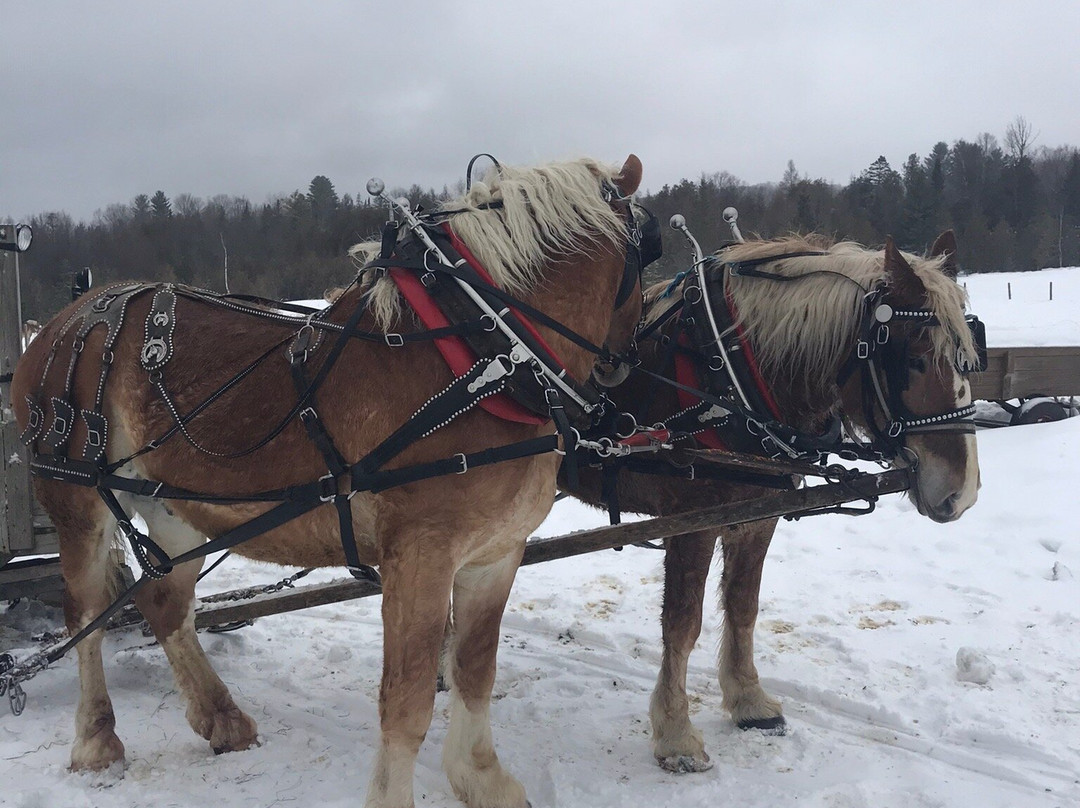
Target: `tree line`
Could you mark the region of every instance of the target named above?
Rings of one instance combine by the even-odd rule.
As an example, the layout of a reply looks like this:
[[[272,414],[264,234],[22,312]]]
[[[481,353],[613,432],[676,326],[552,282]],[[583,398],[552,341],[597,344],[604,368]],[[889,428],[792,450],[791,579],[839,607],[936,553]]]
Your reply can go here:
[[[1003,145],[992,135],[934,145],[924,157],[913,153],[898,170],[881,156],[844,186],[802,175],[791,161],[779,182],[750,185],[726,172],[707,174],[637,196],[665,224],[665,257],[649,268],[649,279],[669,277],[688,266],[690,254],[684,238],[666,228],[670,215],[681,213],[704,248],[713,250],[732,237],[719,213],[727,206],[738,207],[742,232],[770,236],[813,231],[870,245],[879,245],[891,234],[903,250],[924,252],[938,232],[951,227],[958,234],[961,266],[968,272],[1013,271],[1080,264],[1080,151],[1076,147],[1034,148],[1035,135],[1028,121],[1018,117],[1007,129]],[[100,210],[90,223],[77,222],[64,212],[43,213],[30,219],[35,233],[33,248],[21,257],[24,314],[45,319],[67,302],[72,272],[90,266],[96,284],[131,278],[174,281],[223,291],[226,266],[230,291],[290,299],[315,297],[352,277],[355,269],[346,252],[352,244],[375,236],[387,215],[385,205],[372,203],[365,193],[339,195],[330,178],[315,176],[304,193],[299,190],[258,205],[242,197],[223,195],[204,200],[182,193],[170,198],[161,190]],[[459,194],[462,188],[437,191],[414,186],[392,192],[428,209]]]

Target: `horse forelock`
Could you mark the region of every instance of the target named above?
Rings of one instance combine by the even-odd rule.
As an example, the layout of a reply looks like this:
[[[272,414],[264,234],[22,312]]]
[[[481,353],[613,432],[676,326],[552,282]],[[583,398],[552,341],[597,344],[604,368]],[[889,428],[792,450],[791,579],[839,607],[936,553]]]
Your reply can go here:
[[[620,169],[587,159],[528,168],[504,166],[492,170],[463,197],[443,204],[439,210],[452,211],[446,218],[454,232],[470,250],[499,287],[513,294],[524,294],[537,284],[546,259],[623,242],[626,233],[625,224],[599,192],[601,184],[613,184]],[[367,290],[371,312],[380,328],[389,328],[401,315],[401,300],[395,285],[385,277],[374,282]],[[380,243],[366,242],[353,247],[349,254],[362,265],[379,254]],[[485,206],[497,200],[502,206],[494,209]]]
[[[729,275],[728,282],[738,315],[737,321],[751,340],[757,359],[766,374],[796,373],[823,380],[832,379],[850,351],[859,326],[863,293],[858,287],[826,273],[789,284]],[[840,273],[868,290],[886,279],[883,250],[871,250],[852,242],[831,243],[814,234],[740,244],[727,248],[722,255],[724,262],[776,256],[780,259],[761,268],[786,276],[799,276],[823,270]],[[971,360],[975,355],[975,347],[963,317],[967,293],[941,270],[945,257],[925,258],[906,253],[902,254],[925,288],[926,301],[913,301],[912,305],[934,310],[942,326],[929,329],[934,358],[945,356],[951,362],[957,347]],[[819,250],[825,255],[782,258],[785,254]]]

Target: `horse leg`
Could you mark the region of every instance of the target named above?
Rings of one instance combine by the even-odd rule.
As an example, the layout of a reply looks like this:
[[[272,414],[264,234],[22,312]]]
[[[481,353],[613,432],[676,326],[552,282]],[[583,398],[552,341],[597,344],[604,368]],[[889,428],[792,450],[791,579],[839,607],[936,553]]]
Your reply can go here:
[[[379,702],[381,736],[365,804],[366,808],[413,808],[413,778],[416,756],[429,727],[433,712],[440,648],[442,643],[453,577],[453,572],[447,559],[436,555],[425,562],[415,534],[407,537],[414,543],[405,553],[384,553],[380,566],[382,581],[382,611],[384,630],[383,668]],[[438,547],[434,538],[428,547]]]
[[[727,528],[722,537],[724,564],[721,586],[724,617],[724,627],[719,660],[719,680],[723,693],[723,704],[739,727],[744,729],[757,728],[772,734],[783,734],[786,726],[780,703],[761,688],[754,660],[754,632],[758,611],[758,602],[763,564],[777,523],[776,518]]]
[[[194,732],[209,741],[215,753],[247,749],[258,742],[256,723],[237,707],[225,685],[210,665],[198,641],[194,625],[195,583],[202,565],[202,558],[178,566],[164,578],[146,583],[136,597],[136,603],[165,652],[177,684],[188,703],[186,717]],[[139,500],[136,507],[146,521],[153,539],[172,557],[205,543],[205,538],[171,513],[164,502]]]
[[[116,522],[94,490],[39,482],[36,487],[39,498],[48,511],[58,532],[64,583],[63,604],[66,626],[71,636],[81,630],[110,606],[117,579],[110,555],[110,545]],[[101,648],[105,630],[96,630],[76,645],[80,689],[70,767],[72,771],[101,770],[124,758],[124,746],[115,732],[115,716],[106,685]]]
[[[663,656],[659,677],[651,698],[650,713],[653,735],[653,752],[660,765],[667,770],[679,772],[704,771],[712,767],[700,732],[690,721],[686,685],[688,658],[699,636],[702,618],[702,607],[707,577],[716,540],[715,533],[704,531],[666,540],[665,565],[665,581],[662,616]]]
[[[517,808],[528,805],[523,786],[502,767],[495,751],[490,724],[490,699],[496,671],[496,659],[502,614],[521,558],[523,546],[496,562],[484,565],[466,565],[459,570],[454,580],[453,597],[454,640],[450,658],[451,711],[448,731],[444,746],[443,766],[456,795],[471,808]]]
[[[452,616],[452,602],[448,609],[440,651],[437,681],[437,692],[449,692],[450,658],[453,646],[454,628]]]

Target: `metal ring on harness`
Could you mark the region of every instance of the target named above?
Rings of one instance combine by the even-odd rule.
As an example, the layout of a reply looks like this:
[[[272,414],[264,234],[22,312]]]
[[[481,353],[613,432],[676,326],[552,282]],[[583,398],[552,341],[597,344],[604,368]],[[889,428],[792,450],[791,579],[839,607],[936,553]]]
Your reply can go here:
[[[639,425],[636,419],[631,413],[625,412],[620,412],[616,417],[616,426],[613,431],[616,437],[623,439],[631,437],[639,431]],[[618,419],[628,419],[631,424],[629,432],[621,432],[617,427]]]
[[[337,487],[336,478],[334,474],[330,473],[319,478],[318,482],[320,493],[319,498],[321,502],[326,503],[333,501],[338,494]]]

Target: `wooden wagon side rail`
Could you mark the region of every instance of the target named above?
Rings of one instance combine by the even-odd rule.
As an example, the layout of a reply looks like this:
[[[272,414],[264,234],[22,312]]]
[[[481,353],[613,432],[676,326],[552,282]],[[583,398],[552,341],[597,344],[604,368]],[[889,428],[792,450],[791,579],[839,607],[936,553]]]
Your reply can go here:
[[[988,349],[988,370],[971,376],[973,400],[1002,400],[1040,395],[1057,396],[1080,395],[1080,347],[1072,346],[1053,347],[1005,347]]]
[[[581,531],[559,536],[529,540],[521,565],[535,564],[649,540],[666,538],[706,529],[714,529],[907,490],[910,486],[910,474],[905,470],[894,470],[856,478],[850,482],[832,483],[773,494],[759,499],[702,509],[682,514]],[[196,627],[203,628],[299,609],[328,604],[379,594],[382,590],[377,584],[358,580],[344,580],[286,589],[240,601],[227,599],[230,593],[215,595],[212,602],[203,602],[195,614]]]

